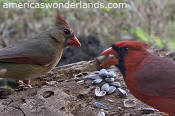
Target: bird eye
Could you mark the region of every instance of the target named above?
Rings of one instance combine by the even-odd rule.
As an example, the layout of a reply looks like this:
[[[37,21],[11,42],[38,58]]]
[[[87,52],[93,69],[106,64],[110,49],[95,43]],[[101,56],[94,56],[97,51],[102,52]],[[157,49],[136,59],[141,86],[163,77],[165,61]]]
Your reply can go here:
[[[129,49],[128,47],[127,47],[125,47],[123,48],[126,53]]]
[[[69,33],[70,35],[70,31],[68,29],[64,29],[64,33],[68,35]]]

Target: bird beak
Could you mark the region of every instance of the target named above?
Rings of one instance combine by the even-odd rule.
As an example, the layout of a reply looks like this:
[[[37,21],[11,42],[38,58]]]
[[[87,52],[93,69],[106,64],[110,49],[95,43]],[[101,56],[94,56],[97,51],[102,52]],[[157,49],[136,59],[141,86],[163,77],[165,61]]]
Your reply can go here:
[[[68,45],[72,46],[76,46],[80,47],[81,45],[81,44],[77,38],[75,37],[77,36],[74,36],[68,40]]]
[[[113,47],[111,47],[107,49],[100,54],[100,56],[104,56],[113,55],[112,57],[107,57],[100,65],[100,66],[105,67],[106,66],[117,65],[118,63],[118,58],[117,60],[118,56],[117,53],[111,48]]]

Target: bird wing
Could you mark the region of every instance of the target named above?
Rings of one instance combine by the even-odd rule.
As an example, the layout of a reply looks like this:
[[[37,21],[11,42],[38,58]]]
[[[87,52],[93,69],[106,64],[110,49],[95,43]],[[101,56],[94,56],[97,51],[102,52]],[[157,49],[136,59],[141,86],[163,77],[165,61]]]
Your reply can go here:
[[[168,59],[156,56],[152,58],[147,62],[137,71],[138,77],[136,80],[136,88],[138,92],[144,94],[142,95],[155,96],[163,96],[171,98],[175,98],[175,62],[172,61]]]
[[[25,40],[27,41],[22,41],[15,45],[7,47],[6,48],[0,49],[0,62],[14,63],[31,64],[42,65],[47,66],[51,63],[52,59],[53,53],[50,46],[46,45],[46,42],[34,40],[30,41]],[[48,47],[47,48],[47,49],[44,48]]]

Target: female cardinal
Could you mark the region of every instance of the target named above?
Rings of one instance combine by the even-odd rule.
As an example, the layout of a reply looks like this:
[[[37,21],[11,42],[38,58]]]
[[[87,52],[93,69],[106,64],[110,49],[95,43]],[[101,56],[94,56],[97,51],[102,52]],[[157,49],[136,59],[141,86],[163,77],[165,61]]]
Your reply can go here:
[[[63,48],[68,45],[73,46],[81,46],[80,42],[79,42],[71,28],[68,25],[64,19],[57,13],[56,16],[56,24],[55,26],[32,37],[26,40],[21,41],[13,45],[0,49],[0,76],[4,78],[18,80],[24,80],[32,78],[35,78],[44,74],[48,72],[54,68],[58,63],[62,55]]]
[[[157,109],[162,112],[165,112],[172,116],[175,116],[175,62],[170,60],[166,58],[157,56],[151,53],[146,50],[149,46],[147,44],[139,42],[133,41],[120,41],[122,42],[117,42],[113,44],[111,48],[109,48],[100,54],[103,55],[108,55],[112,54],[114,57],[107,58],[101,65],[102,66],[116,65],[116,67],[118,67],[122,74],[124,78],[126,84],[130,91],[136,98],[149,105]]]

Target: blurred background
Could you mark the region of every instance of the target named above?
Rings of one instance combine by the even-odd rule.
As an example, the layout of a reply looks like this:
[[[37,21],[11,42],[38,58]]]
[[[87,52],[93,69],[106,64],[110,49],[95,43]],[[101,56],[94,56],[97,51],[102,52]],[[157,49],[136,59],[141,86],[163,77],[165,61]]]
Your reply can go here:
[[[143,41],[153,46],[154,48],[161,49],[175,50],[175,0],[101,0],[100,2],[108,3],[109,2],[114,3],[125,2],[128,4],[128,8],[117,9],[113,8],[113,9],[104,8],[98,9],[58,9],[60,13],[65,19],[76,34],[82,43],[82,48],[66,48],[61,61],[59,65],[63,65],[84,60],[88,60],[92,59],[97,56],[104,49],[110,46],[114,41],[129,40]],[[52,8],[48,9],[44,9],[40,8],[36,9],[3,9],[1,5],[5,2],[25,2],[25,0],[1,0],[0,3],[0,48],[5,47],[10,44],[14,43],[22,39],[25,39],[40,32],[45,30],[49,27],[54,25],[55,15],[55,9]],[[63,3],[68,1],[62,0],[29,0],[35,2],[61,2]],[[97,2],[97,0],[86,0],[85,2]],[[78,2],[81,0],[74,0],[74,2]]]

